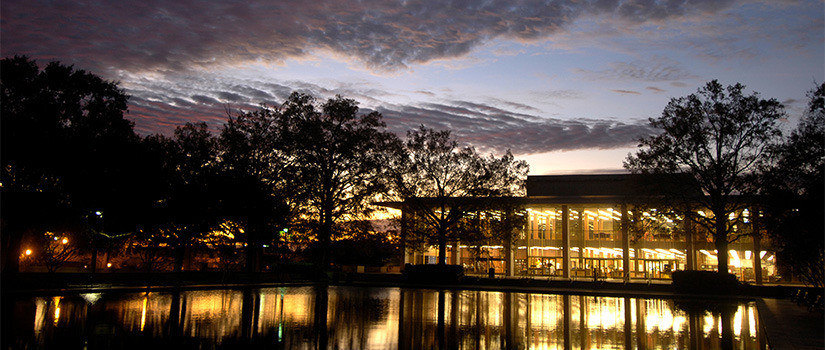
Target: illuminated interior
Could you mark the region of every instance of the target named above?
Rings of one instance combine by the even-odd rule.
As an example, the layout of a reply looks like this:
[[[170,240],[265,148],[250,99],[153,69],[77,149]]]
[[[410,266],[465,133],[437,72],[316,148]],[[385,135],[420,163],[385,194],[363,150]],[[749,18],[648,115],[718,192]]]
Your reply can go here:
[[[640,210],[636,216],[647,222],[655,222],[655,226],[640,225],[635,229],[628,224],[626,249],[623,241],[621,204],[601,204],[553,205],[528,205],[526,209],[527,222],[512,244],[512,272],[508,267],[506,247],[500,243],[480,246],[448,245],[446,262],[453,264],[461,264],[467,274],[485,274],[494,267],[496,274],[525,277],[565,278],[564,263],[565,252],[570,256],[568,278],[625,279],[624,271],[628,271],[627,279],[642,280],[670,280],[672,272],[679,270],[717,270],[717,252],[707,234],[693,226],[690,236],[686,233],[689,228],[682,217],[664,217],[654,209]],[[757,258],[762,272],[762,283],[779,282],[775,253],[767,249],[769,243],[763,241],[759,255],[754,254],[756,242],[747,235],[729,245],[729,270],[742,281],[756,282]],[[438,247],[430,247],[422,254],[412,254],[411,263],[437,263]],[[567,211],[568,246],[564,245],[564,207]],[[628,223],[634,217],[633,210],[626,210]],[[750,229],[743,225],[738,230]],[[690,243],[687,236],[694,237]],[[746,222],[748,213],[745,209]]]

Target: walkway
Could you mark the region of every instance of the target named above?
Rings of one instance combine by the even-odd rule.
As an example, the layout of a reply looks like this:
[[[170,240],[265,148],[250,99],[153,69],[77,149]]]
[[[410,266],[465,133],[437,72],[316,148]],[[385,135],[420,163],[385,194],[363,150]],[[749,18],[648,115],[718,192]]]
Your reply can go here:
[[[825,324],[822,314],[813,313],[789,300],[785,299],[762,298],[757,300],[758,312],[768,339],[771,349],[825,349]]]

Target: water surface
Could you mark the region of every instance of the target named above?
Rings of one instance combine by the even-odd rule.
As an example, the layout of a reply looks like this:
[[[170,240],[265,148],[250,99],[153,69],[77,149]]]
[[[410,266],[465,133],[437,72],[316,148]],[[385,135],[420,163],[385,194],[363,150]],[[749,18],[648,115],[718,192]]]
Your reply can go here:
[[[171,347],[178,349],[264,348],[287,349],[431,349],[435,348],[480,349],[520,348],[541,349],[715,349],[729,347],[740,349],[761,349],[765,347],[754,303],[748,302],[727,305],[714,311],[684,311],[683,302],[664,299],[479,291],[346,287],[276,287],[270,288],[195,290],[172,292],[121,292],[5,297],[4,318],[13,322],[3,322],[3,343],[18,348],[49,349],[146,349]]]

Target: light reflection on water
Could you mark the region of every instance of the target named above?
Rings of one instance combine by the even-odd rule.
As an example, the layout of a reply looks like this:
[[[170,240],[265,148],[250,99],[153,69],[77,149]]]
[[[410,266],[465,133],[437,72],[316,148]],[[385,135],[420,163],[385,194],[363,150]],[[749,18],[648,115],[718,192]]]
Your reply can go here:
[[[329,348],[352,349],[423,349],[440,348],[481,349],[517,348],[546,349],[614,349],[633,348],[656,349],[718,349],[725,343],[737,349],[765,349],[754,302],[734,304],[717,312],[684,312],[672,300],[570,295],[449,290],[445,291],[418,289],[343,287],[276,287],[139,293],[103,293],[19,298],[13,301],[13,326],[4,325],[4,336],[13,335],[13,344],[21,348],[131,348],[176,344],[186,348],[220,348],[244,346],[304,349]]]

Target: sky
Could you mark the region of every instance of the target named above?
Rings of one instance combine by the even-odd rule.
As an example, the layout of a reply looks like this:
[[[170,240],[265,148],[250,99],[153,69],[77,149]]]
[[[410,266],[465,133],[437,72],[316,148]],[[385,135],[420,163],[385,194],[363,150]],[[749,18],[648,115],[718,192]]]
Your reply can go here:
[[[620,171],[624,157],[636,148],[639,138],[657,132],[647,125],[648,118],[659,116],[671,98],[689,95],[714,78],[725,84],[743,83],[749,90],[785,103],[788,116],[782,127],[791,129],[806,105],[806,92],[825,80],[825,3],[821,0],[717,0],[405,1],[256,1],[68,1],[4,0],[0,5],[0,52],[2,56],[27,55],[42,64],[56,60],[116,81],[131,96],[128,116],[140,134],[169,133],[177,126],[204,120],[217,132],[227,117],[227,111],[250,110],[262,104],[279,106],[293,90],[308,93],[322,100],[338,94],[358,101],[364,112],[381,111],[388,128],[400,136],[422,124],[435,129],[450,129],[458,140],[484,152],[501,153],[508,149],[531,165],[530,174],[608,173]]]

